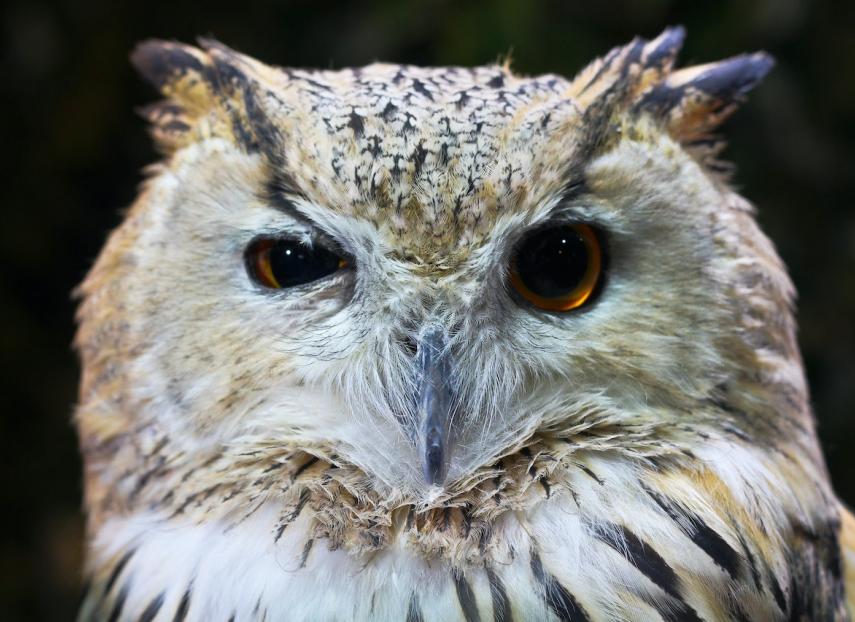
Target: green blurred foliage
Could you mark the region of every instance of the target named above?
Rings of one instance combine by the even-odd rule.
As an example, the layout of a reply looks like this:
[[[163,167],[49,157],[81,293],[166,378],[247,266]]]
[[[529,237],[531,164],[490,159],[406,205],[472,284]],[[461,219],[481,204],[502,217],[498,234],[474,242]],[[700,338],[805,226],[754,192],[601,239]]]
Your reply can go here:
[[[655,36],[665,25],[683,23],[690,32],[681,61],[703,62],[762,47],[778,58],[778,67],[725,129],[731,144],[726,156],[739,165],[735,182],[759,207],[759,219],[788,264],[800,294],[800,336],[824,446],[836,488],[844,498],[855,502],[855,453],[847,446],[855,437],[851,405],[855,399],[855,191],[853,157],[855,142],[855,3],[826,0],[695,1],[639,0],[588,2],[506,0],[333,2],[250,0],[237,3],[140,2],[136,3],[11,0],[3,5],[0,56],[4,178],[0,239],[0,340],[2,344],[0,392],[6,404],[0,425],[0,452],[9,463],[1,490],[5,523],[0,542],[0,620],[69,619],[73,616],[81,560],[80,467],[71,421],[78,372],[71,348],[74,306],[69,294],[94,259],[108,231],[119,222],[119,209],[132,202],[142,166],[156,158],[134,108],[156,97],[131,71],[126,57],[135,42],[151,36],[191,41],[198,35],[211,35],[264,61],[291,66],[338,67],[380,60],[420,64],[484,64],[511,56],[516,72],[573,74],[589,60],[636,35]]]

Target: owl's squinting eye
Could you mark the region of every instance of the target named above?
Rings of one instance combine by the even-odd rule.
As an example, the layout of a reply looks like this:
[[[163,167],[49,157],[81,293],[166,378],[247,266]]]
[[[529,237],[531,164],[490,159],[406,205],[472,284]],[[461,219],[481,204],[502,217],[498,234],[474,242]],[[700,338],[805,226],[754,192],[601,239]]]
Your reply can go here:
[[[511,261],[510,272],[510,282],[519,295],[534,306],[545,310],[562,312],[577,309],[591,299],[600,280],[602,269],[602,248],[597,234],[590,226],[582,224],[556,226],[535,231],[523,239]]]
[[[245,253],[246,266],[251,277],[263,286],[274,289],[288,288],[313,282],[348,266],[347,260],[332,251],[317,245],[310,246],[299,239],[262,237],[251,242]]]

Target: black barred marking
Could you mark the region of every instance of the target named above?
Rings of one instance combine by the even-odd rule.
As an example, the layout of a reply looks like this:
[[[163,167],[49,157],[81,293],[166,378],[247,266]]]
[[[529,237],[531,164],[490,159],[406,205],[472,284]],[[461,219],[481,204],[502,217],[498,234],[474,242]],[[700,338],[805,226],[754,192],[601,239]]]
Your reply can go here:
[[[586,179],[583,177],[577,176],[573,176],[569,182],[565,184],[559,194],[559,195],[563,201],[569,201],[589,192]],[[566,438],[565,437],[564,442],[571,445],[575,443],[572,439]]]
[[[427,89],[422,81],[417,79],[412,79],[412,87],[415,92],[419,93],[428,99],[432,101],[434,100],[432,93]]]
[[[294,473],[291,478],[292,483],[304,472],[309,468],[319,462],[319,458],[313,456],[299,467]]]
[[[413,593],[410,598],[407,615],[406,622],[423,622],[423,616],[419,604],[418,599],[415,593]]]
[[[293,198],[300,198],[305,195],[291,175],[286,172],[274,169],[265,183],[264,189],[259,194],[260,198],[274,208],[284,213],[298,222],[314,226],[314,222],[299,211],[294,202]],[[289,464],[285,460],[282,465]]]
[[[658,612],[664,622],[705,622],[700,618],[695,610],[681,600],[676,601],[672,600],[667,602],[648,597],[644,601]]]
[[[176,77],[191,72],[202,73],[204,68],[199,59],[187,51],[185,47],[178,44],[149,40],[138,45],[131,56],[131,62],[141,75],[154,86],[159,89]]]
[[[136,549],[132,549],[124,554],[118,562],[111,573],[104,587],[104,595],[107,596],[121,573],[129,561],[136,551]]]
[[[380,115],[383,120],[388,123],[393,119],[398,109],[390,99],[387,103]]]
[[[189,610],[190,602],[192,591],[192,585],[187,588],[181,599],[173,617],[173,622],[182,622],[186,617]]]
[[[133,489],[130,494],[130,499],[133,499],[137,497],[154,475],[158,474],[162,470],[166,463],[166,457],[163,455],[159,455],[155,466],[144,472],[137,480]]]
[[[738,580],[740,576],[740,555],[724,539],[720,534],[713,529],[698,515],[690,511],[675,501],[652,490],[642,484],[645,491],[657,504],[696,545],[708,555],[716,564],[727,572],[734,580]]]
[[[781,612],[787,612],[787,602],[784,594],[776,575],[769,569],[768,569],[768,574],[767,574],[770,586],[777,605]]]
[[[161,593],[156,598],[151,601],[142,614],[139,619],[139,622],[151,622],[155,617],[161,608],[163,604],[165,596],[165,593]]]
[[[735,622],[752,622],[751,618],[747,614],[743,609],[741,605],[737,602],[732,602],[728,608],[729,614],[731,619]]]
[[[797,523],[793,525],[786,562],[789,577],[787,593],[788,599],[789,621],[815,620],[830,621],[844,619],[846,606],[845,588],[840,571],[841,555],[837,532],[839,525],[837,519],[813,527]]]
[[[487,567],[486,570],[490,590],[494,622],[513,622],[513,617],[509,600],[503,583],[498,575],[495,574],[491,568]]]
[[[675,572],[654,548],[647,544],[626,527],[616,524],[604,524],[601,529],[594,531],[595,536],[625,557],[630,563],[668,594],[679,599],[679,580]]]
[[[218,454],[215,454],[200,464],[191,467],[184,472],[181,478],[181,483],[187,482],[196,473],[200,471],[204,472],[222,457]]]
[[[815,530],[806,525],[796,524],[793,528],[795,534],[810,543],[833,578],[840,579],[843,572],[843,566],[838,536],[840,527],[839,522],[834,521],[821,526]]]
[[[492,538],[493,534],[492,523],[488,523],[484,525],[479,538],[479,551],[481,552],[482,556],[486,550],[487,546]]]
[[[236,99],[242,94],[247,110],[248,121],[257,123],[258,127],[248,126],[243,123],[237,109],[232,106],[226,106],[225,110],[229,114],[233,131],[241,146],[249,152],[256,152],[260,148],[253,134],[254,128],[264,132],[261,119],[255,119],[252,110],[254,106],[254,98],[250,90],[252,87],[246,74],[234,64],[230,54],[225,50],[227,54],[211,56],[211,65],[205,72],[205,77],[214,92],[223,97],[232,97]],[[210,44],[207,51],[211,53]]]
[[[546,572],[537,551],[531,550],[531,569],[536,580],[543,587],[545,601],[558,618],[564,622],[588,622],[589,618],[586,612],[576,600],[554,576]]]
[[[277,167],[284,168],[285,164],[281,151],[282,139],[278,128],[270,119],[258,103],[254,92],[258,85],[245,84],[243,90],[245,108],[250,121],[253,140],[245,145],[248,151],[252,152],[259,150],[270,164]]]
[[[360,137],[364,135],[364,118],[360,115],[353,109],[350,114],[349,120],[347,126],[352,129],[356,137]]]
[[[606,524],[604,530],[597,530],[594,535],[624,556],[632,565],[675,600],[666,605],[651,601],[650,604],[656,608],[667,622],[696,622],[702,620],[694,609],[683,600],[680,591],[679,579],[676,573],[658,552],[627,528],[617,524]]]
[[[463,109],[467,104],[471,98],[470,97],[465,89],[460,91],[458,100],[456,100],[455,105],[458,110]]]
[[[466,622],[480,622],[480,616],[478,612],[474,594],[470,586],[462,572],[453,571],[453,575],[457,596]]]
[[[117,622],[122,612],[128,593],[129,589],[128,585],[124,585],[120,591],[114,603],[114,605],[108,618],[108,622]]]
[[[262,475],[265,475],[277,470],[284,468],[289,463],[286,461],[282,461],[280,462],[275,462],[271,465],[266,468],[262,471]]]
[[[461,512],[463,533],[464,537],[468,537],[471,531],[472,518],[471,515],[471,509],[469,503],[465,503],[461,508]]]
[[[598,70],[594,74],[581,90],[580,89],[579,96],[583,95],[587,90],[596,84],[610,71],[616,56],[616,50],[612,50],[602,59],[602,63]]]
[[[487,86],[492,88],[499,89],[503,87],[505,83],[503,74],[498,74],[492,78],[487,82]]]
[[[282,523],[278,527],[275,535],[274,542],[278,542],[288,525],[295,521],[299,516],[309,499],[309,493],[308,489],[304,489],[301,494],[295,509],[286,517],[282,519]]]
[[[551,497],[551,486],[549,482],[547,477],[543,474],[538,480],[540,484],[543,489],[547,499]]]
[[[301,556],[300,567],[301,569],[306,566],[307,560],[313,546],[314,540],[313,538],[310,538],[304,546]]]
[[[575,465],[598,484],[603,486],[604,482],[600,477],[596,475],[596,473],[587,466],[583,464],[579,463],[575,463]]]
[[[411,157],[411,160],[414,166],[414,175],[418,176],[430,152],[424,147],[423,141],[420,141],[417,146]]]

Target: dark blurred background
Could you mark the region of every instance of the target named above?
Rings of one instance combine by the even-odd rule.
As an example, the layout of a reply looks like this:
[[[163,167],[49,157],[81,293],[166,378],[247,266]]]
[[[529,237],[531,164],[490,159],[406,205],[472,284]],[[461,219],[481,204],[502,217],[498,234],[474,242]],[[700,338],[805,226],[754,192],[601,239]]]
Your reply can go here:
[[[855,135],[855,3],[799,0],[688,2],[660,0],[596,2],[474,1],[369,2],[253,1],[231,3],[133,2],[48,2],[12,0],[3,4],[0,61],[3,193],[0,232],[0,395],[5,404],[0,425],[0,452],[4,461],[0,542],[0,620],[71,620],[76,603],[82,534],[80,467],[70,416],[75,402],[77,363],[71,348],[74,306],[69,293],[83,277],[105,239],[135,195],[141,167],[157,158],[134,108],[156,99],[156,94],[136,78],[126,59],[136,41],[149,37],[192,41],[198,35],[211,35],[262,60],[281,65],[334,68],[379,60],[421,64],[484,64],[512,53],[514,70],[528,74],[553,72],[571,76],[587,62],[637,34],[653,37],[667,24],[685,24],[689,33],[681,62],[705,62],[761,47],[776,56],[779,66],[724,129],[731,141],[726,157],[738,165],[735,182],[759,208],[759,219],[788,264],[799,291],[800,338],[824,446],[837,491],[855,504],[855,417],[855,186],[853,182]]]

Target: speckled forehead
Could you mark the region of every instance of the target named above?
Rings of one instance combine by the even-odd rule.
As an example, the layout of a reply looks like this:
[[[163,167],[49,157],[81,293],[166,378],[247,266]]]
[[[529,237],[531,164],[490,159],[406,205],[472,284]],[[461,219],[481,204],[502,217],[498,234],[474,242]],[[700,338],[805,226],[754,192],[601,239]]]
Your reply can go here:
[[[560,182],[555,161],[567,150],[553,145],[555,135],[580,115],[572,100],[563,96],[569,83],[555,75],[522,80],[501,67],[463,68],[421,68],[391,65],[372,65],[364,68],[334,72],[289,72],[285,95],[289,110],[283,121],[287,173],[306,198],[324,208],[371,221],[393,246],[424,253],[451,250],[480,242],[503,211],[523,208],[532,195]],[[542,178],[547,171],[553,172],[554,179]]]

